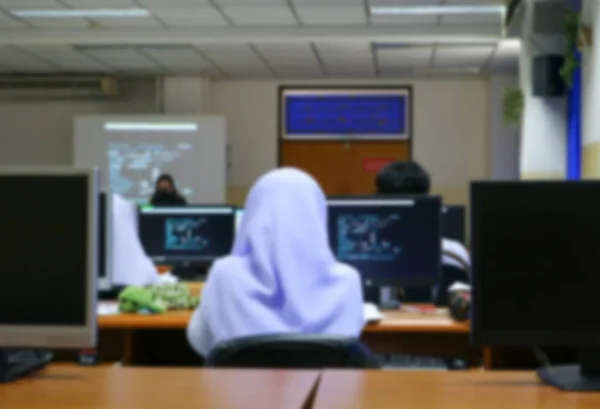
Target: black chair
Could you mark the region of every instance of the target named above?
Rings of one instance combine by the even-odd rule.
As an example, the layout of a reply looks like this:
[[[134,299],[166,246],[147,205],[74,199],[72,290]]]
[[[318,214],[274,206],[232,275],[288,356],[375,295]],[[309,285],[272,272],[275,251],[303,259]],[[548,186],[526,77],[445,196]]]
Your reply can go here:
[[[209,367],[266,368],[288,368],[309,369],[332,368],[348,368],[377,369],[381,366],[370,350],[355,338],[324,335],[287,334],[277,334],[239,338],[219,343],[211,350],[204,364]]]

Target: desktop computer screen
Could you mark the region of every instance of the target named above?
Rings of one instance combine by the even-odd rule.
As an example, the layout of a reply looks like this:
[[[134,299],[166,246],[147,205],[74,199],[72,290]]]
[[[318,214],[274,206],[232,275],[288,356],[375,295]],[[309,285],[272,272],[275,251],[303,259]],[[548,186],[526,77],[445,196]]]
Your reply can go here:
[[[0,262],[0,347],[81,348],[94,346],[96,330],[96,301],[98,221],[98,171],[56,167],[46,169],[0,168],[0,191],[11,193],[3,195],[0,201],[0,246],[2,256]]]
[[[465,224],[465,206],[459,205],[446,205],[442,207],[442,237],[460,242],[461,243],[466,243]]]
[[[600,182],[557,182],[478,182],[471,185],[471,223],[473,294],[472,338],[478,345],[568,345],[595,343],[600,344],[600,314],[592,307],[600,285],[598,254],[600,247]]]
[[[328,225],[330,244],[338,261],[352,265],[358,269],[367,285],[428,286],[436,284],[439,280],[441,265],[441,198],[433,196],[386,199],[380,197],[366,198],[341,198],[328,200]]]
[[[235,219],[234,208],[229,206],[198,206],[176,207],[157,207],[145,206],[140,209],[139,228],[140,237],[146,253],[156,262],[179,262],[210,261],[229,254],[233,243],[235,228]]]

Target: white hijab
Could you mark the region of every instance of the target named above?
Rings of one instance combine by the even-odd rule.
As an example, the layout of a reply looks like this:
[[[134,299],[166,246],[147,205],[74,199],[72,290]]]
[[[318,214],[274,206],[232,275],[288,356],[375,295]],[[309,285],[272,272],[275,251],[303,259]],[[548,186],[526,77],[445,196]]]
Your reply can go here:
[[[330,248],[327,230],[327,209],[325,196],[315,180],[299,169],[284,168],[268,172],[256,182],[247,199],[244,216],[238,231],[231,255],[215,262],[204,289],[200,307],[195,313],[188,327],[188,338],[191,345],[203,356],[218,342],[234,338],[261,334],[294,333],[332,334],[346,336],[358,336],[364,326],[362,291],[358,272],[351,267],[337,262]]]

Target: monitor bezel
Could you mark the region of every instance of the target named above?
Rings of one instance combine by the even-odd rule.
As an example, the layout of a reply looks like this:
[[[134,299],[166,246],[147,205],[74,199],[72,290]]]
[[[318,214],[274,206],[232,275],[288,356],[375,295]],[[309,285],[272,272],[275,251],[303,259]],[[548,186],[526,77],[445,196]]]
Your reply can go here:
[[[114,260],[113,244],[114,224],[113,211],[114,199],[114,193],[107,191],[105,192],[100,192],[105,194],[104,218],[104,222],[106,226],[104,241],[104,255],[98,253],[98,257],[104,257],[105,261],[104,262],[105,274],[98,276],[98,291],[107,291],[111,289],[113,282]],[[100,230],[101,226],[98,226],[98,233]]]
[[[471,259],[472,263],[471,274],[472,287],[471,294],[471,305],[470,334],[471,344],[475,346],[519,347],[523,346],[540,345],[552,347],[575,346],[581,347],[590,346],[597,346],[600,339],[600,330],[587,331],[583,330],[572,331],[540,330],[485,330],[482,326],[481,314],[478,308],[482,300],[482,296],[478,289],[477,283],[482,273],[479,268],[478,239],[475,233],[475,226],[477,222],[474,218],[475,209],[474,202],[474,190],[481,185],[521,185],[525,183],[536,186],[563,183],[567,181],[549,180],[537,180],[533,181],[472,181],[469,188],[470,203],[469,208],[471,247]],[[600,184],[598,181],[577,181],[578,184]]]
[[[431,195],[358,195],[356,196],[328,196],[327,201],[328,210],[331,204],[337,203],[348,206],[365,204],[372,205],[397,206],[400,205],[405,206],[409,200],[415,203],[421,201],[427,201],[436,202],[440,209],[437,215],[439,219],[438,222],[439,231],[438,235],[440,244],[438,256],[438,270],[434,278],[430,277],[422,278],[415,278],[397,277],[389,279],[377,278],[378,279],[365,278],[360,270],[361,280],[366,287],[380,286],[419,287],[432,287],[439,284],[442,272],[442,233],[441,214],[442,200],[441,196]]]
[[[231,215],[233,219],[233,239],[235,242],[236,226],[236,214],[237,208],[232,205],[193,204],[184,206],[158,206],[144,205],[138,206],[138,234],[140,238],[140,242],[145,252],[155,265],[166,264],[183,265],[187,265],[191,263],[204,263],[211,262],[227,254],[214,257],[206,256],[197,257],[166,255],[152,255],[146,250],[140,229],[143,218],[145,214],[149,214],[155,211],[158,213],[168,213],[169,211],[180,212],[189,212],[193,214],[193,210],[226,209],[231,211]]]
[[[96,346],[97,322],[97,280],[98,276],[97,267],[98,212],[99,188],[99,172],[97,168],[49,167],[0,167],[0,176],[38,176],[42,177],[65,176],[84,176],[87,181],[87,253],[86,284],[85,321],[83,325],[75,325],[71,326],[59,325],[0,325],[0,347],[17,348],[24,347],[61,349],[90,348]]]

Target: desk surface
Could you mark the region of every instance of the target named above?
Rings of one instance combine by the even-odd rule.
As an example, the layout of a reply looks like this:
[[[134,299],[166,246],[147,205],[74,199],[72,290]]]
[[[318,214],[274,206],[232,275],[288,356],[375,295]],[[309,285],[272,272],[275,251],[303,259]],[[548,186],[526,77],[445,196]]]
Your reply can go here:
[[[0,407],[9,409],[46,409],[50,408],[73,409],[218,409],[246,409],[252,407],[267,409],[302,409],[318,379],[318,371],[201,370],[197,369],[142,369],[107,367],[84,368],[72,366],[53,366],[29,378],[10,384],[0,384]]]
[[[318,409],[441,409],[583,409],[600,408],[600,393],[563,393],[539,383],[533,372],[483,372],[477,371],[455,372],[353,371],[323,371],[313,408]]]
[[[399,311],[384,312],[385,319],[380,322],[365,327],[365,332],[374,333],[390,332],[431,333],[470,333],[468,324],[454,322],[446,313],[434,314]],[[103,315],[98,316],[98,325],[100,329],[185,329],[191,316],[192,311],[174,311],[158,315],[123,314]]]

